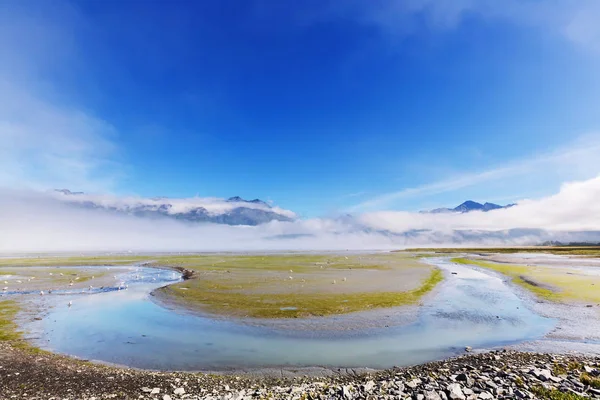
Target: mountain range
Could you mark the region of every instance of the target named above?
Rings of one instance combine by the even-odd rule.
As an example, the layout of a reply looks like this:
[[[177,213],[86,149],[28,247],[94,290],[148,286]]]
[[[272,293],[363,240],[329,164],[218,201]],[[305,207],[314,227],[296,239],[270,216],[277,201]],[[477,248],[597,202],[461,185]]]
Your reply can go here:
[[[198,223],[213,223],[231,225],[248,225],[253,226],[273,221],[292,221],[296,218],[293,212],[273,207],[266,202],[259,199],[246,200],[238,196],[231,197],[227,199],[172,199],[161,197],[146,199],[141,198],[124,200],[86,195],[82,192],[73,192],[67,189],[56,189],[55,192],[61,200],[65,201],[72,205],[83,208],[101,210],[148,218],[167,218]]]
[[[486,202],[482,204],[471,200],[467,200],[458,206],[453,208],[439,208],[428,211],[424,211],[424,213],[465,213],[473,211],[481,211],[486,212],[498,209],[503,209],[511,207],[516,204],[510,204],[503,206],[494,203]]]

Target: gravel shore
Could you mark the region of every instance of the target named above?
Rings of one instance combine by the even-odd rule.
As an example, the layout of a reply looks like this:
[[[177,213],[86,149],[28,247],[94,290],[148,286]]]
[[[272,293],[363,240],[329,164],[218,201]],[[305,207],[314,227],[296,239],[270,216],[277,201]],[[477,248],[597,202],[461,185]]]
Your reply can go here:
[[[502,351],[478,354],[469,354],[448,360],[411,367],[359,374],[344,370],[325,377],[251,377],[247,375],[215,375],[199,373],[155,372],[105,366],[48,353],[18,349],[5,342],[0,344],[0,399],[157,399],[161,400],[194,399],[346,399],[405,399],[428,400],[513,399],[559,399],[600,398],[600,358],[577,355],[556,355]]]

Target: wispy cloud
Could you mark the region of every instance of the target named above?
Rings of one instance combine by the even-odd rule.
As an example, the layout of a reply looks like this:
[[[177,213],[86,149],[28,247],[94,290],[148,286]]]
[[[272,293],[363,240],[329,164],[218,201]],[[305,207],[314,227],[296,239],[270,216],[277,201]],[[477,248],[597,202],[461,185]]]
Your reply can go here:
[[[0,186],[45,188],[52,187],[74,187],[85,190],[104,191],[112,189],[122,174],[122,166],[119,162],[119,150],[116,144],[117,132],[112,125],[77,106],[67,103],[66,91],[56,91],[50,78],[56,70],[68,71],[76,50],[72,30],[77,16],[74,10],[61,2],[54,2],[50,8],[40,5],[44,12],[34,13],[15,2],[6,2],[0,5],[0,61],[0,108]],[[49,14],[54,18],[43,18]]]
[[[557,37],[561,37],[587,50],[600,51],[600,26],[597,22],[600,18],[600,2],[593,0],[581,0],[577,1],[567,0],[532,1],[510,0],[501,1],[489,0],[456,0],[450,1],[420,0],[395,1],[391,0],[378,0],[369,2],[355,1],[340,3],[329,3],[326,12],[330,15],[352,19],[360,23],[371,26],[392,37],[401,37],[417,33],[424,29],[442,31],[446,31],[456,28],[466,20],[477,19],[506,22],[525,27],[536,29]]]
[[[532,154],[523,160],[516,160],[501,166],[478,172],[464,174],[435,182],[380,195],[352,206],[347,210],[353,212],[388,208],[393,207],[395,202],[403,199],[423,197],[456,191],[470,187],[502,180],[508,180],[524,176],[546,178],[551,175],[558,184],[565,179],[578,179],[591,177],[600,172],[600,160],[598,156],[600,152],[600,135],[596,134],[584,136],[564,147],[546,154]]]

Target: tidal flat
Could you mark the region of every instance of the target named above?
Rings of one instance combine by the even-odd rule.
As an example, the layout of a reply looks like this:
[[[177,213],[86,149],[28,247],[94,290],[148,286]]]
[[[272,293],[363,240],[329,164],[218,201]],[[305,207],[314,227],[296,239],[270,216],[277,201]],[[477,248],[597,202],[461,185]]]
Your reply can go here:
[[[0,292],[0,340],[17,354],[42,354],[52,357],[54,353],[100,363],[154,370],[199,371],[262,376],[324,374],[341,369],[355,373],[423,363],[462,354],[466,348],[483,351],[500,347],[521,350],[565,353],[575,350],[592,356],[600,354],[600,316],[594,289],[600,268],[600,260],[587,254],[566,256],[535,252],[498,252],[492,249],[467,252],[458,250],[441,252],[426,250],[387,253],[191,254],[170,254],[19,257],[0,259],[0,280],[6,289]]]

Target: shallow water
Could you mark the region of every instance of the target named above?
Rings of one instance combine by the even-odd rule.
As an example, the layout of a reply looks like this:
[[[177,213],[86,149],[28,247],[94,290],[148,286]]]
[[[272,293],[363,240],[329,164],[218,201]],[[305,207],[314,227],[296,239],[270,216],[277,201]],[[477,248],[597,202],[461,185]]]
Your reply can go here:
[[[174,279],[172,271],[143,269],[142,274],[154,274],[153,280],[138,281],[132,277],[139,272],[132,271],[118,277],[129,284],[129,289],[88,295],[74,294],[40,300],[49,308],[48,313],[41,321],[29,322],[25,327],[42,335],[32,340],[43,348],[84,358],[149,369],[202,370],[222,370],[244,368],[320,366],[329,367],[362,367],[383,368],[395,365],[408,365],[446,357],[462,351],[466,345],[479,348],[516,343],[540,338],[554,327],[555,321],[535,314],[499,277],[441,259],[431,259],[433,263],[444,270],[446,279],[426,301],[419,311],[416,321],[407,325],[387,328],[370,329],[350,335],[338,335],[332,330],[313,336],[280,329],[253,326],[174,311],[152,302],[148,293]]]

